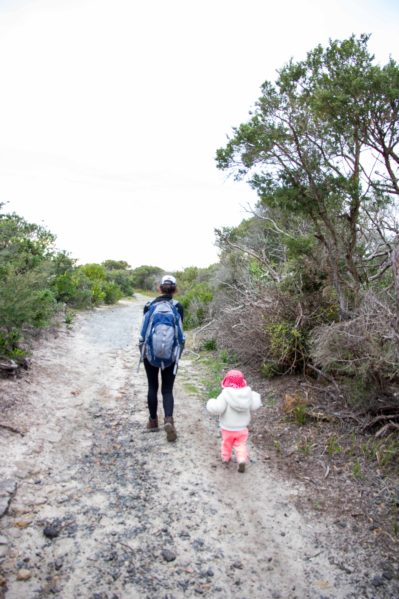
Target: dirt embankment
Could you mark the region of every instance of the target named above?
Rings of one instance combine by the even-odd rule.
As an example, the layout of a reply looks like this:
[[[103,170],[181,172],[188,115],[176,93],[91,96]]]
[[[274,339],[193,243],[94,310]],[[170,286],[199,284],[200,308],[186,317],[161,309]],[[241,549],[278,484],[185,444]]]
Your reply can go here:
[[[241,599],[370,598],[399,596],[396,566],[390,558],[358,548],[355,533],[347,524],[339,526],[326,512],[321,520],[295,506],[306,502],[308,491],[301,483],[282,480],[274,462],[260,449],[252,448],[252,461],[245,474],[239,474],[232,463],[227,469],[220,464],[217,423],[206,414],[203,400],[185,390],[201,382],[201,374],[187,352],[179,371],[176,389],[177,443],[167,443],[164,433],[146,433],[144,426],[147,418],[145,373],[136,374],[137,354],[135,344],[144,301],[140,299],[78,316],[72,331],[60,330],[57,337],[43,340],[34,353],[31,370],[18,380],[0,382],[2,413],[0,421],[24,432],[24,437],[4,428],[0,430],[1,475],[0,500],[4,513],[0,521],[0,595],[9,599],[59,597],[66,599],[180,599],[200,596]]]

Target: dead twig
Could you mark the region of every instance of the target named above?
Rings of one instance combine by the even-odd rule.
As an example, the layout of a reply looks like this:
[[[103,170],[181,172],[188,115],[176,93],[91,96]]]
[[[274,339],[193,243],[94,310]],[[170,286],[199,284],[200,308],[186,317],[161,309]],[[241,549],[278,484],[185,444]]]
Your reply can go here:
[[[362,431],[363,432],[371,428],[376,424],[382,421],[399,419],[399,413],[395,413],[397,414],[392,414],[386,415],[382,414],[378,416],[377,416],[363,426]]]
[[[375,437],[378,438],[387,435],[390,431],[395,430],[399,430],[399,424],[392,422],[390,422],[386,424],[380,429],[375,433]]]
[[[0,427],[10,431],[11,432],[21,435],[22,437],[26,434],[25,433],[9,425],[4,424],[0,423]]]
[[[135,550],[129,545],[122,542],[119,542],[120,545],[131,552],[132,553],[134,554],[135,552]]]

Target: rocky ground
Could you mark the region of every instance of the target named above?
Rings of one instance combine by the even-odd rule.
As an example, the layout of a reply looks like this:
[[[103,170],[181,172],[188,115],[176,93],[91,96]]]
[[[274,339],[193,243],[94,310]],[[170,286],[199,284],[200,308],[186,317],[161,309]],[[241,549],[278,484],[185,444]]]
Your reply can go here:
[[[167,443],[164,433],[146,433],[144,426],[147,418],[145,373],[142,368],[138,375],[136,341],[144,298],[78,316],[72,330],[59,329],[57,336],[42,340],[34,352],[30,370],[18,379],[0,381],[0,423],[11,428],[0,428],[0,596],[9,599],[40,599],[59,595],[63,599],[177,599],[201,596],[239,599],[388,598],[399,596],[399,587],[395,557],[357,544],[356,533],[345,515],[338,526],[336,515],[325,511],[320,518],[311,510],[297,508],[308,503],[311,492],[301,480],[291,481],[280,475],[277,460],[251,439],[252,461],[244,475],[237,472],[235,463],[223,468],[218,458],[219,442],[217,424],[206,412],[203,398],[188,390],[199,386],[204,376],[187,351],[179,371],[176,388],[177,443]]]

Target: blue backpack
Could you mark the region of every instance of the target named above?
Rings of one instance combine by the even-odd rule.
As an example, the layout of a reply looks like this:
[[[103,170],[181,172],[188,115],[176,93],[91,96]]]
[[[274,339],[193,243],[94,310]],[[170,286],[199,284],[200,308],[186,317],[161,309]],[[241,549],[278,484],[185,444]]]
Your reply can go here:
[[[162,300],[164,301],[152,302],[144,318],[141,330],[141,337],[144,341],[144,356],[152,365],[163,369],[178,361],[184,340],[184,336],[181,318],[176,306],[177,300]]]

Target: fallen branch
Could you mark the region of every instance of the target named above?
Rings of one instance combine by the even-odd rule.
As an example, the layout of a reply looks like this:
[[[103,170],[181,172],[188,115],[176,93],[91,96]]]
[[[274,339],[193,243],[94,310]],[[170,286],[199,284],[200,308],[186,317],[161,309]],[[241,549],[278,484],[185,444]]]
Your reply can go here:
[[[12,372],[16,371],[19,367],[19,366],[14,360],[10,360],[8,361],[1,361],[0,364],[0,370],[4,370],[6,372]]]
[[[306,367],[311,369],[331,383],[335,388],[337,392],[339,397],[342,397],[342,394],[337,383],[336,382],[333,378],[327,375],[322,371],[313,365],[307,362]]]
[[[324,412],[310,411],[306,410],[306,416],[318,421],[326,421],[331,422],[337,419],[336,418],[336,417],[332,415],[328,414]]]
[[[384,436],[393,430],[399,430],[399,424],[393,422],[389,422],[376,432],[375,435],[376,438]]]
[[[362,431],[363,432],[371,428],[376,424],[382,421],[399,419],[399,413],[394,414],[384,415],[384,414],[377,416],[363,426]]]

